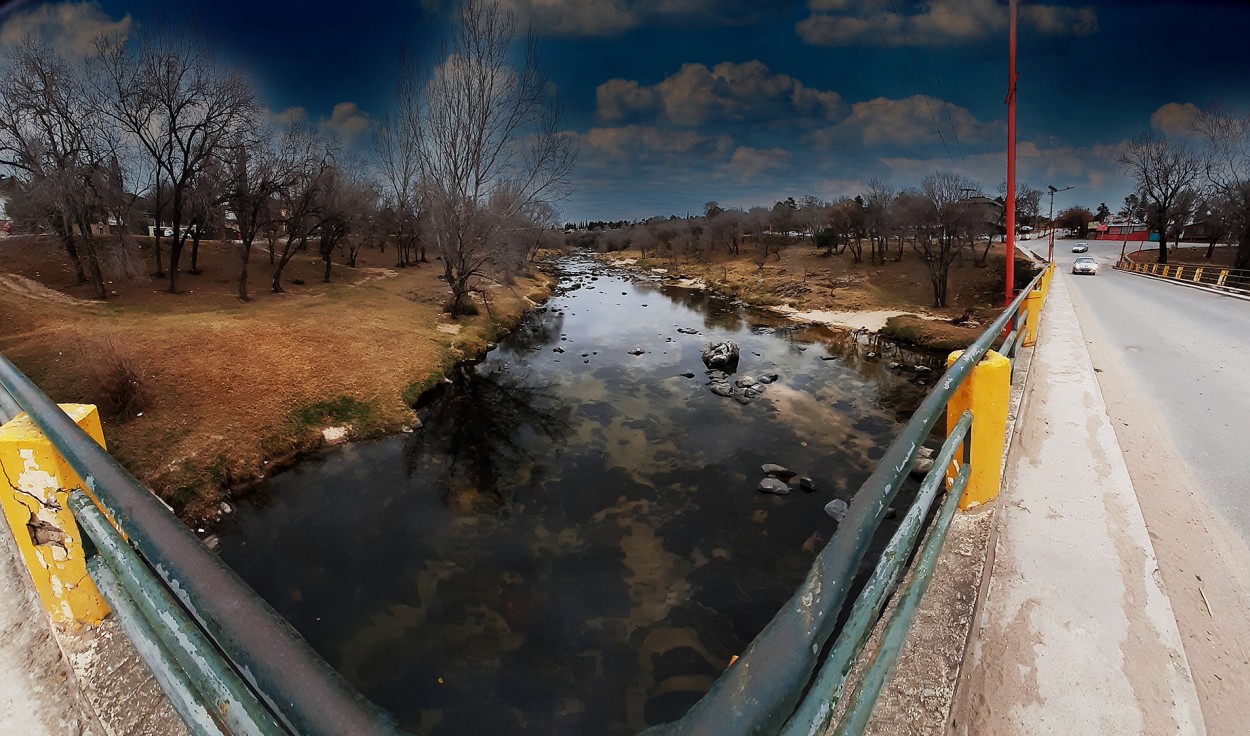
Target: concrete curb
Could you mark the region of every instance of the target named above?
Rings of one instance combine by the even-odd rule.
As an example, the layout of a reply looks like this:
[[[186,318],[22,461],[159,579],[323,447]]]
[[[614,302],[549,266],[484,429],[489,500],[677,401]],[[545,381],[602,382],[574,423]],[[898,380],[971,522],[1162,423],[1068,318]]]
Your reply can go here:
[[[1154,550],[1062,276],[1051,288],[1052,303],[1035,358],[1039,374],[1027,387],[1027,410],[1017,431],[996,521],[997,533],[985,601],[978,609],[975,633],[961,675],[952,723],[954,733],[1034,736],[1080,732],[1105,734],[1204,733],[1203,717],[1170,600],[1160,578]]]
[[[937,736],[948,731],[957,691],[976,616],[984,597],[992,565],[998,500],[958,513],[952,522],[928,590],[922,600],[895,669],[881,693],[865,733],[881,736],[912,734],[918,736]],[[1013,371],[1002,464],[1006,467],[1018,421],[1026,407],[1034,348],[1020,348]],[[875,651],[880,625],[864,651]],[[888,620],[893,608],[893,600],[881,617]],[[904,587],[911,579],[910,572],[899,585]],[[1040,324],[1045,324],[1047,311],[1043,309]]]

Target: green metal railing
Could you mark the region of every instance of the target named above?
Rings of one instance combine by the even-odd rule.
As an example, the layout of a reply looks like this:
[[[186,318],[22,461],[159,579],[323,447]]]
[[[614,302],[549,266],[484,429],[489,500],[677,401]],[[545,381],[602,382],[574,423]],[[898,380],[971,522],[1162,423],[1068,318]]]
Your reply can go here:
[[[96,551],[88,570],[193,734],[398,735],[393,719],[354,690],[267,604],[91,438],[6,359],[0,356],[0,421],[25,411],[87,486],[70,495],[69,506]],[[940,378],[857,493],[835,535],[819,553],[803,584],[731,667],[682,719],[646,731],[652,736],[815,735],[827,729],[853,667],[899,581],[931,515],[927,538],[913,568],[913,576],[882,633],[882,644],[873,661],[865,667],[836,727],[838,735],[862,733],[926,588],[970,471],[972,413],[964,412],[953,425],[911,505],[848,613],[844,610],[849,590],[888,509],[900,490],[920,447],[945,414],[947,403],[983,356],[1006,333],[1000,351],[1010,358],[1017,352],[1027,313],[1023,302],[1042,277],[1040,273]],[[946,494],[935,516],[930,512],[944,490]],[[832,638],[845,612],[845,623]]]
[[[88,560],[88,571],[193,734],[276,736],[280,734],[390,736],[400,733],[392,717],[358,693],[305,642],[302,637],[188,529],[165,504],[147,490],[8,360],[0,355],[0,414],[7,419],[24,410],[83,482],[85,488],[70,495],[69,504],[77,522],[95,548],[95,556]]]
[[[819,552],[803,584],[750,645],[682,719],[647,730],[647,736],[714,736],[815,735],[827,727],[848,675],[903,570],[961,441],[966,451],[917,562],[912,579],[883,634],[883,645],[866,669],[837,726],[836,734],[860,734],[896,658],[919,600],[924,593],[969,472],[968,453],[972,416],[966,411],[952,427],[911,508],[854,603],[837,637],[832,638],[854,580],[887,511],[901,488],[921,445],[945,414],[947,404],[975,366],[1011,325],[1004,345],[1014,355],[1023,323],[1022,306],[1045,272],[1039,273],[972,345],[956,359],[926,397],[855,496],[831,541]],[[819,654],[828,647],[829,653],[822,664]]]

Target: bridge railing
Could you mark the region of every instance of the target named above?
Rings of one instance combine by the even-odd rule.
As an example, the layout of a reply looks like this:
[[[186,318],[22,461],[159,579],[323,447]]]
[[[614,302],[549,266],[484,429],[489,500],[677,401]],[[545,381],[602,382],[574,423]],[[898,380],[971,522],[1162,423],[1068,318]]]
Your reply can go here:
[[[1242,294],[1250,294],[1250,269],[1237,269],[1208,264],[1178,263],[1161,264],[1157,263],[1135,261],[1125,255],[1115,264],[1117,269],[1180,282],[1202,285],[1213,289]]]
[[[888,449],[854,499],[833,538],[818,555],[804,583],[746,650],[683,719],[651,729],[649,734],[786,734],[818,734],[828,728],[850,673],[933,515],[909,583],[882,632],[882,644],[841,710],[837,734],[861,733],[898,655],[957,507],[990,499],[998,491],[1006,399],[984,396],[1009,391],[1011,360],[1021,345],[1031,345],[1054,266],[1038,274],[967,350],[950,355],[948,369]],[[194,734],[397,734],[393,719],[354,690],[267,604],[69,416],[0,355],[0,420],[24,411],[81,480],[82,488],[65,496],[64,502],[96,551],[85,567]],[[944,415],[948,433],[913,501],[856,599],[847,607],[848,593],[872,541],[926,440]]]
[[[926,591],[956,508],[968,504],[973,484],[981,484],[979,502],[997,494],[1004,436],[1011,359],[1020,345],[1034,344],[1038,316],[1054,270],[1051,265],[1037,275],[967,350],[951,355],[947,369],[856,494],[832,539],[818,554],[803,584],[741,655],[682,719],[647,730],[646,736],[705,736],[754,735],[814,736],[833,728],[836,734],[857,734],[863,731],[882,688],[894,666],[919,603]],[[848,594],[886,513],[908,476],[921,446],[943,416],[948,420],[947,435],[914,500],[855,600],[847,607]],[[944,490],[943,498],[914,564],[912,577],[882,631],[880,647],[861,671],[856,689],[839,705],[848,677],[905,569],[932,509]],[[1001,341],[1005,356],[990,349]],[[1001,394],[986,402],[984,392]],[[990,419],[1001,408],[1001,422]],[[994,385],[977,389],[973,383]]]
[[[161,500],[146,489],[68,415],[4,357],[0,355],[0,416],[10,418],[21,409],[81,481],[82,489],[42,500],[29,515],[68,508],[97,551],[85,564],[88,573],[193,734],[285,734],[381,736],[400,733],[391,716],[364,698],[315,652],[300,635],[188,529]]]

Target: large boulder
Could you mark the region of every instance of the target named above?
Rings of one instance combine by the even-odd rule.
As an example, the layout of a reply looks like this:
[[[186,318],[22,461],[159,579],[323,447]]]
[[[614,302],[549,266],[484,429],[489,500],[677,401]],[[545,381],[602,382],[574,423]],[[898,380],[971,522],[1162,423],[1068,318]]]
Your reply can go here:
[[[735,371],[739,360],[740,350],[736,343],[729,341],[723,341],[708,346],[702,353],[702,360],[709,369],[716,369],[731,372]]]

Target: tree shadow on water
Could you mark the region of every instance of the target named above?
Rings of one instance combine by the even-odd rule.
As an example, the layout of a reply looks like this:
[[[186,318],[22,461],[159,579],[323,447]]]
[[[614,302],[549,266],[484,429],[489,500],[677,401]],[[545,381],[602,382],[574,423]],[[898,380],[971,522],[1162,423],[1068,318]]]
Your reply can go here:
[[[551,385],[533,383],[498,366],[480,372],[477,365],[461,365],[454,370],[435,401],[422,412],[422,426],[411,435],[404,447],[405,472],[410,476],[431,463],[443,467],[441,487],[445,504],[476,513],[500,514],[510,504],[524,467],[536,474],[535,461],[545,455],[567,435],[571,426],[571,407]]]

